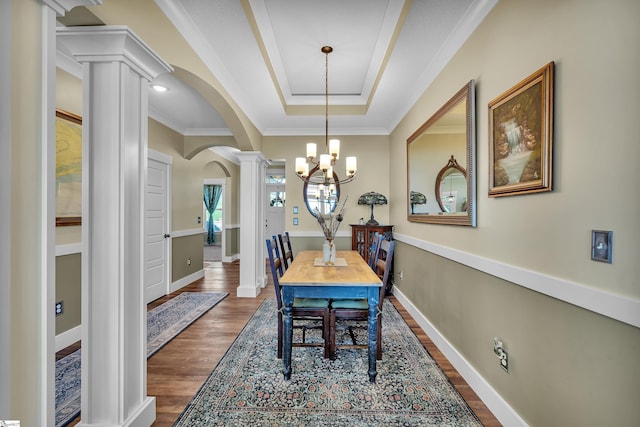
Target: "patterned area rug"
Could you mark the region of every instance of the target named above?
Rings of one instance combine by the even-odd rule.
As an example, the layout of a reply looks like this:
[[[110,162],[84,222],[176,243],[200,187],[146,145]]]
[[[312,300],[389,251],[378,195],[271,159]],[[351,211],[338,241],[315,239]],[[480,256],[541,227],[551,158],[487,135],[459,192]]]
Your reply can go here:
[[[392,304],[385,301],[383,315],[383,360],[377,363],[378,375],[375,385],[368,382],[367,349],[337,349],[337,360],[323,359],[321,347],[293,347],[291,381],[284,381],[282,373],[282,361],[276,358],[276,312],[275,301],[265,300],[253,316],[177,421],[173,426],[388,426],[392,425],[413,426],[482,426],[478,419],[422,345]],[[344,328],[336,342],[353,339],[348,329]],[[356,330],[355,340],[366,340],[366,330]],[[314,330],[306,330],[308,337]]]
[[[174,298],[149,311],[147,315],[147,359],[154,354],[192,323],[225,298],[228,293],[213,293],[183,292]],[[81,350],[78,350],[56,362],[56,426],[60,427],[66,425],[77,416],[80,411]]]

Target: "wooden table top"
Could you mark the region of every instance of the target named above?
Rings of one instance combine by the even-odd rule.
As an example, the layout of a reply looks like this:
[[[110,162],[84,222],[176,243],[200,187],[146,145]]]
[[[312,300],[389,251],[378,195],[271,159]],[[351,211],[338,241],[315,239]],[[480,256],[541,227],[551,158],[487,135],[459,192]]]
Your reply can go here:
[[[356,251],[337,251],[336,258],[344,258],[346,262],[347,266],[314,266],[314,259],[322,257],[322,251],[302,251],[297,253],[292,263],[279,281],[281,286],[293,285],[302,286],[313,286],[317,285],[334,286],[382,286],[382,282],[373,271]]]

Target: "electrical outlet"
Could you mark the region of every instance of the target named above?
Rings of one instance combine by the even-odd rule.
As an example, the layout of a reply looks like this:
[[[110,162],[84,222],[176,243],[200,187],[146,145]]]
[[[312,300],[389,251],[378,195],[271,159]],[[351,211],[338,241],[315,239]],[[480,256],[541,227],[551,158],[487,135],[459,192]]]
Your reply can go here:
[[[55,312],[56,316],[63,314],[63,301],[60,301],[55,303]]]
[[[508,355],[506,351],[504,350],[502,350],[502,354],[500,358],[500,364],[502,368],[505,372],[508,372],[509,371],[508,360]]]
[[[507,372],[509,367],[508,357],[508,353],[504,349],[503,343],[501,339],[495,336],[494,341],[494,346],[493,348],[494,352],[499,359],[500,367]]]
[[[187,265],[190,266],[191,264],[191,258],[188,258],[187,261]]]
[[[403,271],[400,271],[399,274],[399,278],[402,282],[403,278]]]

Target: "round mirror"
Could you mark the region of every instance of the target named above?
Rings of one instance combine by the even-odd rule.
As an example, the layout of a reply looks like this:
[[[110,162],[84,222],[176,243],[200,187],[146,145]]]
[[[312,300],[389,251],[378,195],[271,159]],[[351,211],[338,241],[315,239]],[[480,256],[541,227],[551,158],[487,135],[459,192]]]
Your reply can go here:
[[[308,177],[304,180],[303,192],[304,200],[308,210],[314,217],[318,218],[318,213],[323,214],[328,214],[334,211],[338,205],[340,194],[340,189],[338,177],[334,171],[333,176],[335,184],[326,185],[322,182],[322,172],[319,168],[319,166],[315,166],[309,173]]]
[[[441,169],[437,176],[435,184],[435,191],[437,202],[442,212],[450,214],[463,213],[467,213],[467,174],[465,169],[460,167],[452,154],[446,166]]]

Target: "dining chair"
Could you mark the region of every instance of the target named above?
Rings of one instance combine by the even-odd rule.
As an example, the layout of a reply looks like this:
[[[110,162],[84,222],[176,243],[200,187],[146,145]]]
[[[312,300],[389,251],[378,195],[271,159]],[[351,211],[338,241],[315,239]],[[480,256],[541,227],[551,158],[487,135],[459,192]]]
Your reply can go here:
[[[380,247],[380,243],[385,239],[384,235],[375,231],[373,240],[369,250],[369,259],[368,263],[370,268],[372,268],[375,272],[375,267],[379,252]]]
[[[368,303],[367,299],[337,299],[331,301],[329,330],[330,354],[331,359],[335,357],[336,347],[336,322],[338,319],[343,320],[368,320]],[[386,294],[384,285],[387,281],[391,270],[395,241],[383,240],[379,243],[378,256],[374,270],[381,279],[383,284],[380,289],[377,317],[377,343],[376,356],[377,360],[382,360],[382,311],[385,294]],[[350,325],[349,330],[353,344],[349,345],[340,345],[340,347],[347,347],[366,348],[367,344],[359,344],[355,342],[355,337]]]
[[[294,298],[292,313],[294,323],[294,327],[302,328],[302,342],[292,343],[293,346],[300,347],[324,347],[323,357],[328,358],[330,354],[329,329],[330,314],[329,311],[329,300],[320,298]],[[266,240],[267,251],[269,256],[269,262],[274,286],[277,305],[278,316],[277,335],[278,339],[277,358],[281,360],[283,349],[283,305],[279,280],[283,273],[282,262],[276,239]],[[296,322],[305,321],[311,320],[321,321],[323,343],[306,343],[306,329],[314,328],[307,325],[296,326]]]
[[[278,234],[278,238],[280,246],[280,253],[282,254],[282,258],[285,270],[288,269],[289,263],[292,262],[294,258],[289,233],[288,231],[285,231],[284,234]]]

